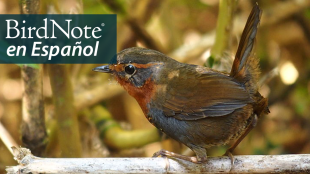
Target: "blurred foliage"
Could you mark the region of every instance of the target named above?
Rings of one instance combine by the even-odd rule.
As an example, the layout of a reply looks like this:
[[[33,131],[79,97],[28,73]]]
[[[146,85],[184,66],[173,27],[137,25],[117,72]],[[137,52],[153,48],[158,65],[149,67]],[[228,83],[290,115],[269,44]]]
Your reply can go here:
[[[262,71],[261,76],[264,80],[260,92],[269,99],[271,113],[259,119],[257,127],[241,142],[233,154],[274,154],[297,153],[310,153],[310,28],[310,1],[293,0],[289,1],[276,0],[272,1],[264,0],[257,0],[263,12],[256,43],[255,56],[259,57]],[[233,46],[224,52],[220,62],[210,55],[210,51],[214,42],[215,31],[219,9],[219,0],[199,0],[195,1],[183,0],[163,0],[159,1],[147,0],[91,0],[77,1],[73,0],[53,1],[41,0],[40,13],[60,13],[72,8],[76,13],[95,14],[118,14],[118,51],[128,47],[138,46],[162,49],[161,51],[182,62],[204,65],[211,65],[217,68],[216,63],[229,64],[222,69],[228,71],[234,55],[243,27],[255,1],[239,0],[233,21],[231,42]],[[156,151],[163,148],[177,152],[183,152],[186,148],[179,144],[169,140],[160,141],[159,134],[144,116],[136,101],[123,91],[109,75],[91,72],[91,69],[99,65],[69,65],[68,68],[72,84],[75,101],[72,101],[78,116],[78,120],[83,157],[130,156],[149,156]],[[9,64],[0,66],[0,121],[19,145],[22,145],[20,129],[22,110],[21,102],[22,92],[20,66]],[[49,137],[47,148],[44,157],[60,157],[62,152],[56,132],[55,115],[49,76],[46,65],[44,65],[43,90],[45,101],[46,124]],[[11,155],[4,145],[0,140],[0,173],[4,171],[6,165],[16,165]],[[2,0],[0,4],[0,14],[16,14],[20,13],[18,1]],[[132,144],[126,148],[113,147],[106,136],[102,136],[102,130],[106,131],[110,129],[109,135],[111,139],[126,135],[126,139]],[[227,147],[215,147],[208,150],[208,155],[222,155]],[[97,97],[91,97],[87,92],[96,90]],[[99,118],[97,111],[99,106],[104,114]],[[110,119],[109,125],[105,119],[106,115]],[[139,142],[135,147],[131,141]],[[143,138],[145,132],[147,137]],[[128,142],[120,143],[126,145]],[[141,141],[137,140],[138,136]]]

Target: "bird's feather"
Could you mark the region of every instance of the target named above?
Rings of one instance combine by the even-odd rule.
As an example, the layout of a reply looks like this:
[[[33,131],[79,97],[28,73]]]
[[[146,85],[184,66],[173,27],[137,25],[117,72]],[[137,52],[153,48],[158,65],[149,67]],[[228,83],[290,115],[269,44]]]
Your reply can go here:
[[[183,69],[180,67],[177,78],[173,78],[169,79],[171,85],[165,87],[165,90],[158,89],[157,99],[161,100],[162,106],[160,106],[166,116],[171,116],[181,120],[195,120],[210,117],[224,116],[231,113],[235,110],[243,107],[247,104],[253,102],[250,96],[242,85],[229,76],[209,69],[207,69],[203,72],[196,71],[195,68],[188,69]]]

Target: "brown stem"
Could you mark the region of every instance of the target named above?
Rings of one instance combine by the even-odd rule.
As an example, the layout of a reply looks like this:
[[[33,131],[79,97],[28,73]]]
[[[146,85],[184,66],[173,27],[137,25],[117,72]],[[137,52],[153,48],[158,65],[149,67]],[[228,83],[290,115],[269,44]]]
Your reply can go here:
[[[40,156],[44,150],[46,146],[46,141],[47,135],[45,126],[44,111],[43,91],[42,84],[42,66],[37,69],[30,67],[24,64],[21,69],[23,88],[24,94],[22,98],[23,112],[22,134],[22,140],[25,146],[31,149],[35,155]],[[36,14],[39,12],[40,2],[39,0],[20,0],[20,6],[21,14]]]
[[[217,19],[216,37],[215,42],[212,48],[211,52],[211,56],[216,59],[217,59],[222,56],[223,52],[227,50],[231,47],[231,38],[233,26],[233,21],[234,13],[236,9],[238,0],[221,0],[220,3],[218,21]]]
[[[49,65],[48,68],[53,95],[53,99],[55,110],[55,115],[58,128],[58,135],[61,152],[61,156],[66,157],[81,157],[81,149],[80,136],[78,126],[78,122],[76,112],[73,105],[74,100],[73,97],[73,92],[72,88],[71,79],[68,72],[67,66],[61,65],[57,65]]]
[[[42,83],[42,68],[37,69],[24,65],[22,68],[22,74],[23,92],[22,103],[23,113],[22,136],[22,140],[25,146],[30,148],[35,155],[41,155],[45,148],[47,135],[45,127],[44,111],[44,107]]]

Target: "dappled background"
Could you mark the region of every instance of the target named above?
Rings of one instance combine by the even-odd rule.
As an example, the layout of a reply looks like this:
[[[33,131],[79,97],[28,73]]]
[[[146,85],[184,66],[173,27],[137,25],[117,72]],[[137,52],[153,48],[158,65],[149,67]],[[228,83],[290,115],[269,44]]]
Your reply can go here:
[[[16,145],[30,148],[35,155],[45,157],[148,157],[162,148],[187,155],[194,155],[190,150],[162,134],[147,121],[136,101],[127,94],[114,80],[110,75],[90,71],[98,65],[38,65],[28,66],[10,64],[6,65],[0,64],[0,172],[4,172],[5,166],[16,164],[7,146]],[[242,0],[237,1],[199,0],[89,0],[85,1],[73,0],[52,1],[42,0],[39,4],[34,3],[29,5],[36,8],[37,13],[110,14],[117,14],[117,45],[118,51],[130,47],[139,46],[158,50],[179,61],[189,63],[202,65],[229,72],[239,39],[247,18],[253,6],[256,1]],[[271,113],[260,118],[257,126],[242,142],[234,151],[234,155],[269,154],[289,154],[310,153],[310,0],[256,0],[263,11],[256,42],[255,55],[260,59],[261,73],[261,94],[269,99],[269,106]],[[21,14],[20,5],[24,8],[29,4],[21,4],[16,0],[0,0],[0,14]],[[214,156],[223,155],[227,147],[213,147],[208,150],[208,155]],[[9,137],[13,137],[13,141],[8,141]],[[38,118],[30,118],[37,114]],[[6,146],[3,141],[10,142]],[[223,25],[222,30],[218,25]],[[43,85],[41,93],[41,81]]]

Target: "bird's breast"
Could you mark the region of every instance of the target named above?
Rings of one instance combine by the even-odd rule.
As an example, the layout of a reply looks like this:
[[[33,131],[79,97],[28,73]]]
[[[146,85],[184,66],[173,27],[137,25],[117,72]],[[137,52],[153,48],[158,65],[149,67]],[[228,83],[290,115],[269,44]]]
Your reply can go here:
[[[156,87],[155,88],[155,83],[153,82],[151,77],[145,81],[144,85],[140,87],[137,87],[132,84],[129,82],[123,80],[119,77],[116,77],[116,79],[123,88],[133,97],[134,97],[140,106],[146,117],[149,111],[148,106],[148,104],[152,99],[155,93]]]

